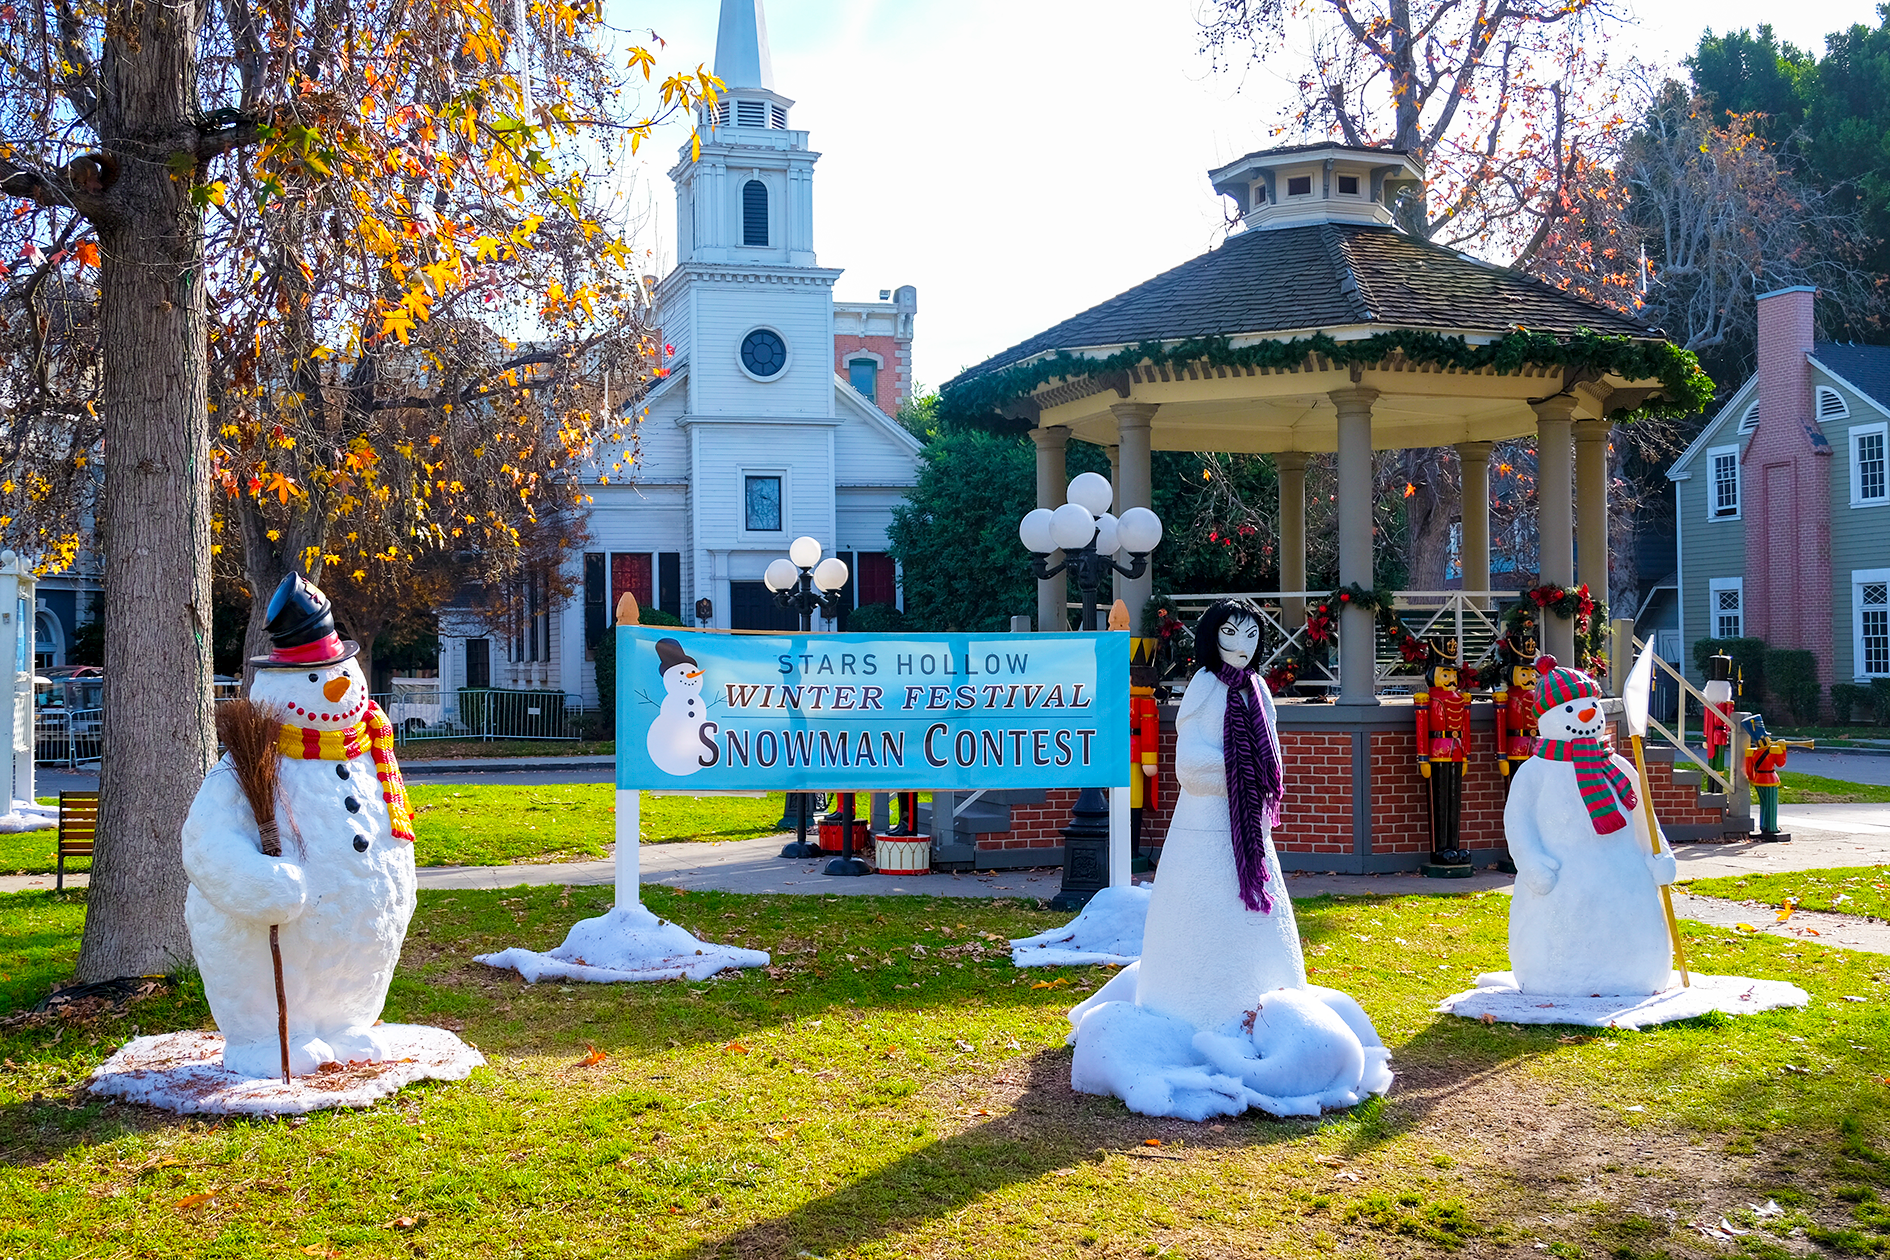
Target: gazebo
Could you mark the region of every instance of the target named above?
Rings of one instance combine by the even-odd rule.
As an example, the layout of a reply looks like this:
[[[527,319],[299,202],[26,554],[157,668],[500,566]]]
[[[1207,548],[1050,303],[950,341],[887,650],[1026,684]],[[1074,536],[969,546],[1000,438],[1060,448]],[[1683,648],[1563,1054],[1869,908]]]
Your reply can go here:
[[[1062,504],[1067,443],[1075,439],[1109,448],[1120,510],[1151,505],[1152,450],[1269,453],[1279,471],[1281,592],[1305,593],[1305,470],[1309,454],[1336,451],[1340,585],[1372,586],[1372,452],[1378,449],[1455,447],[1463,480],[1462,554],[1465,592],[1490,590],[1488,458],[1493,442],[1534,434],[1537,442],[1541,582],[1607,591],[1607,443],[1612,426],[1645,413],[1684,414],[1704,405],[1712,389],[1693,357],[1629,316],[1413,236],[1398,227],[1393,206],[1423,175],[1411,154],[1322,143],[1256,152],[1209,174],[1216,192],[1233,200],[1243,227],[1218,247],[973,366],[943,386],[942,409],[960,422],[1029,433],[1036,444],[1038,506]],[[1372,613],[1348,606],[1340,619],[1337,705],[1294,707],[1280,725],[1351,736],[1410,726],[1408,707],[1377,713]],[[1067,628],[1063,579],[1039,584],[1038,629]],[[1352,747],[1354,801],[1379,796],[1371,781],[1376,737]],[[1563,660],[1574,659],[1573,622],[1550,614],[1542,625],[1543,646]],[[1354,857],[1371,857],[1369,806],[1350,828]],[[1118,589],[1138,611],[1158,580],[1152,571]],[[1417,863],[1361,861],[1356,870]]]

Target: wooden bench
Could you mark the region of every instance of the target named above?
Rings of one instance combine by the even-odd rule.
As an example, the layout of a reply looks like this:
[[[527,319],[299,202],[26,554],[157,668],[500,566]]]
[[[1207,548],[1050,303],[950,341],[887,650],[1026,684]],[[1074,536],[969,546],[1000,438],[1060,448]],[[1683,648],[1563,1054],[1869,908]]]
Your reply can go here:
[[[95,791],[67,791],[60,794],[57,858],[56,891],[63,890],[64,867],[67,857],[92,857],[94,850],[97,826],[99,793]]]

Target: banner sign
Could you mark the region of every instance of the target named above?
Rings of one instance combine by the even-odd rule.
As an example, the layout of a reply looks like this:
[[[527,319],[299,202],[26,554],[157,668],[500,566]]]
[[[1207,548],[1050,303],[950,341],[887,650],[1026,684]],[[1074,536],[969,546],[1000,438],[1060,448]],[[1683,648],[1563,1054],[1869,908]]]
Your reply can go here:
[[[877,635],[837,634],[734,635],[625,625],[617,629],[617,786],[663,791],[900,790],[1121,786],[1129,774],[1129,637],[1126,633]]]

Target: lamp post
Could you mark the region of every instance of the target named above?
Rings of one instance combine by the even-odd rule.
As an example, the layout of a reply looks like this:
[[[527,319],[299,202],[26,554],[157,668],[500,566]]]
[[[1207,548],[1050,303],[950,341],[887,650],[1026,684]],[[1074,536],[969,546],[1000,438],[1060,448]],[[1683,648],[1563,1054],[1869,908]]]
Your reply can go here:
[[[814,611],[830,619],[837,617],[842,607],[842,592],[850,575],[846,564],[836,556],[823,559],[819,541],[804,535],[791,543],[788,557],[771,561],[764,574],[764,583],[774,594],[778,607],[796,612],[801,632],[811,632]],[[843,854],[828,865],[825,872],[830,875],[865,875],[871,871],[865,862],[853,856],[852,837],[853,823],[850,796],[843,810]],[[797,801],[796,822],[797,840],[783,847],[782,856],[788,858],[818,858],[821,854],[820,846],[807,840],[809,793],[793,793]]]
[[[1032,554],[1032,574],[1041,582],[1066,571],[1074,575],[1082,600],[1082,630],[1097,630],[1097,603],[1102,585],[1115,573],[1135,579],[1146,571],[1148,555],[1159,545],[1164,528],[1154,511],[1144,507],[1129,508],[1119,518],[1108,511],[1115,494],[1108,480],[1097,473],[1082,473],[1069,483],[1065,504],[1055,509],[1035,508],[1019,522],[1019,538]],[[1060,911],[1078,910],[1109,882],[1107,804],[1101,788],[1083,788],[1074,806],[1071,824],[1064,829],[1065,858],[1061,888],[1049,905]],[[1060,548],[1065,558],[1052,568],[1048,556]],[[1116,557],[1125,551],[1130,559],[1126,568]]]

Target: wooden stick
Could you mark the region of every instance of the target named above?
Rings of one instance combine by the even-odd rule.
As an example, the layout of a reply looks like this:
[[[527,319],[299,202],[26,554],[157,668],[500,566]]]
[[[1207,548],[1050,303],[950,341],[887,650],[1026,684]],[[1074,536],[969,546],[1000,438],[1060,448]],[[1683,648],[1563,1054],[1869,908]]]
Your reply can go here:
[[[283,963],[279,939],[279,925],[271,923],[269,936],[278,1009],[278,1029],[282,1078],[285,1084],[291,1083],[290,1053],[287,1020],[287,1005]],[[281,845],[277,826],[272,818],[267,822],[259,824],[260,846],[264,855],[274,857],[281,856]]]
[[[1644,759],[1642,737],[1637,734],[1631,737],[1641,794],[1641,803],[1646,817],[1653,856],[1661,854],[1661,838],[1651,800],[1651,789]],[[1690,987],[1690,975],[1671,897],[1671,887],[1663,883],[1659,888],[1670,938],[1683,980],[1683,987]]]

